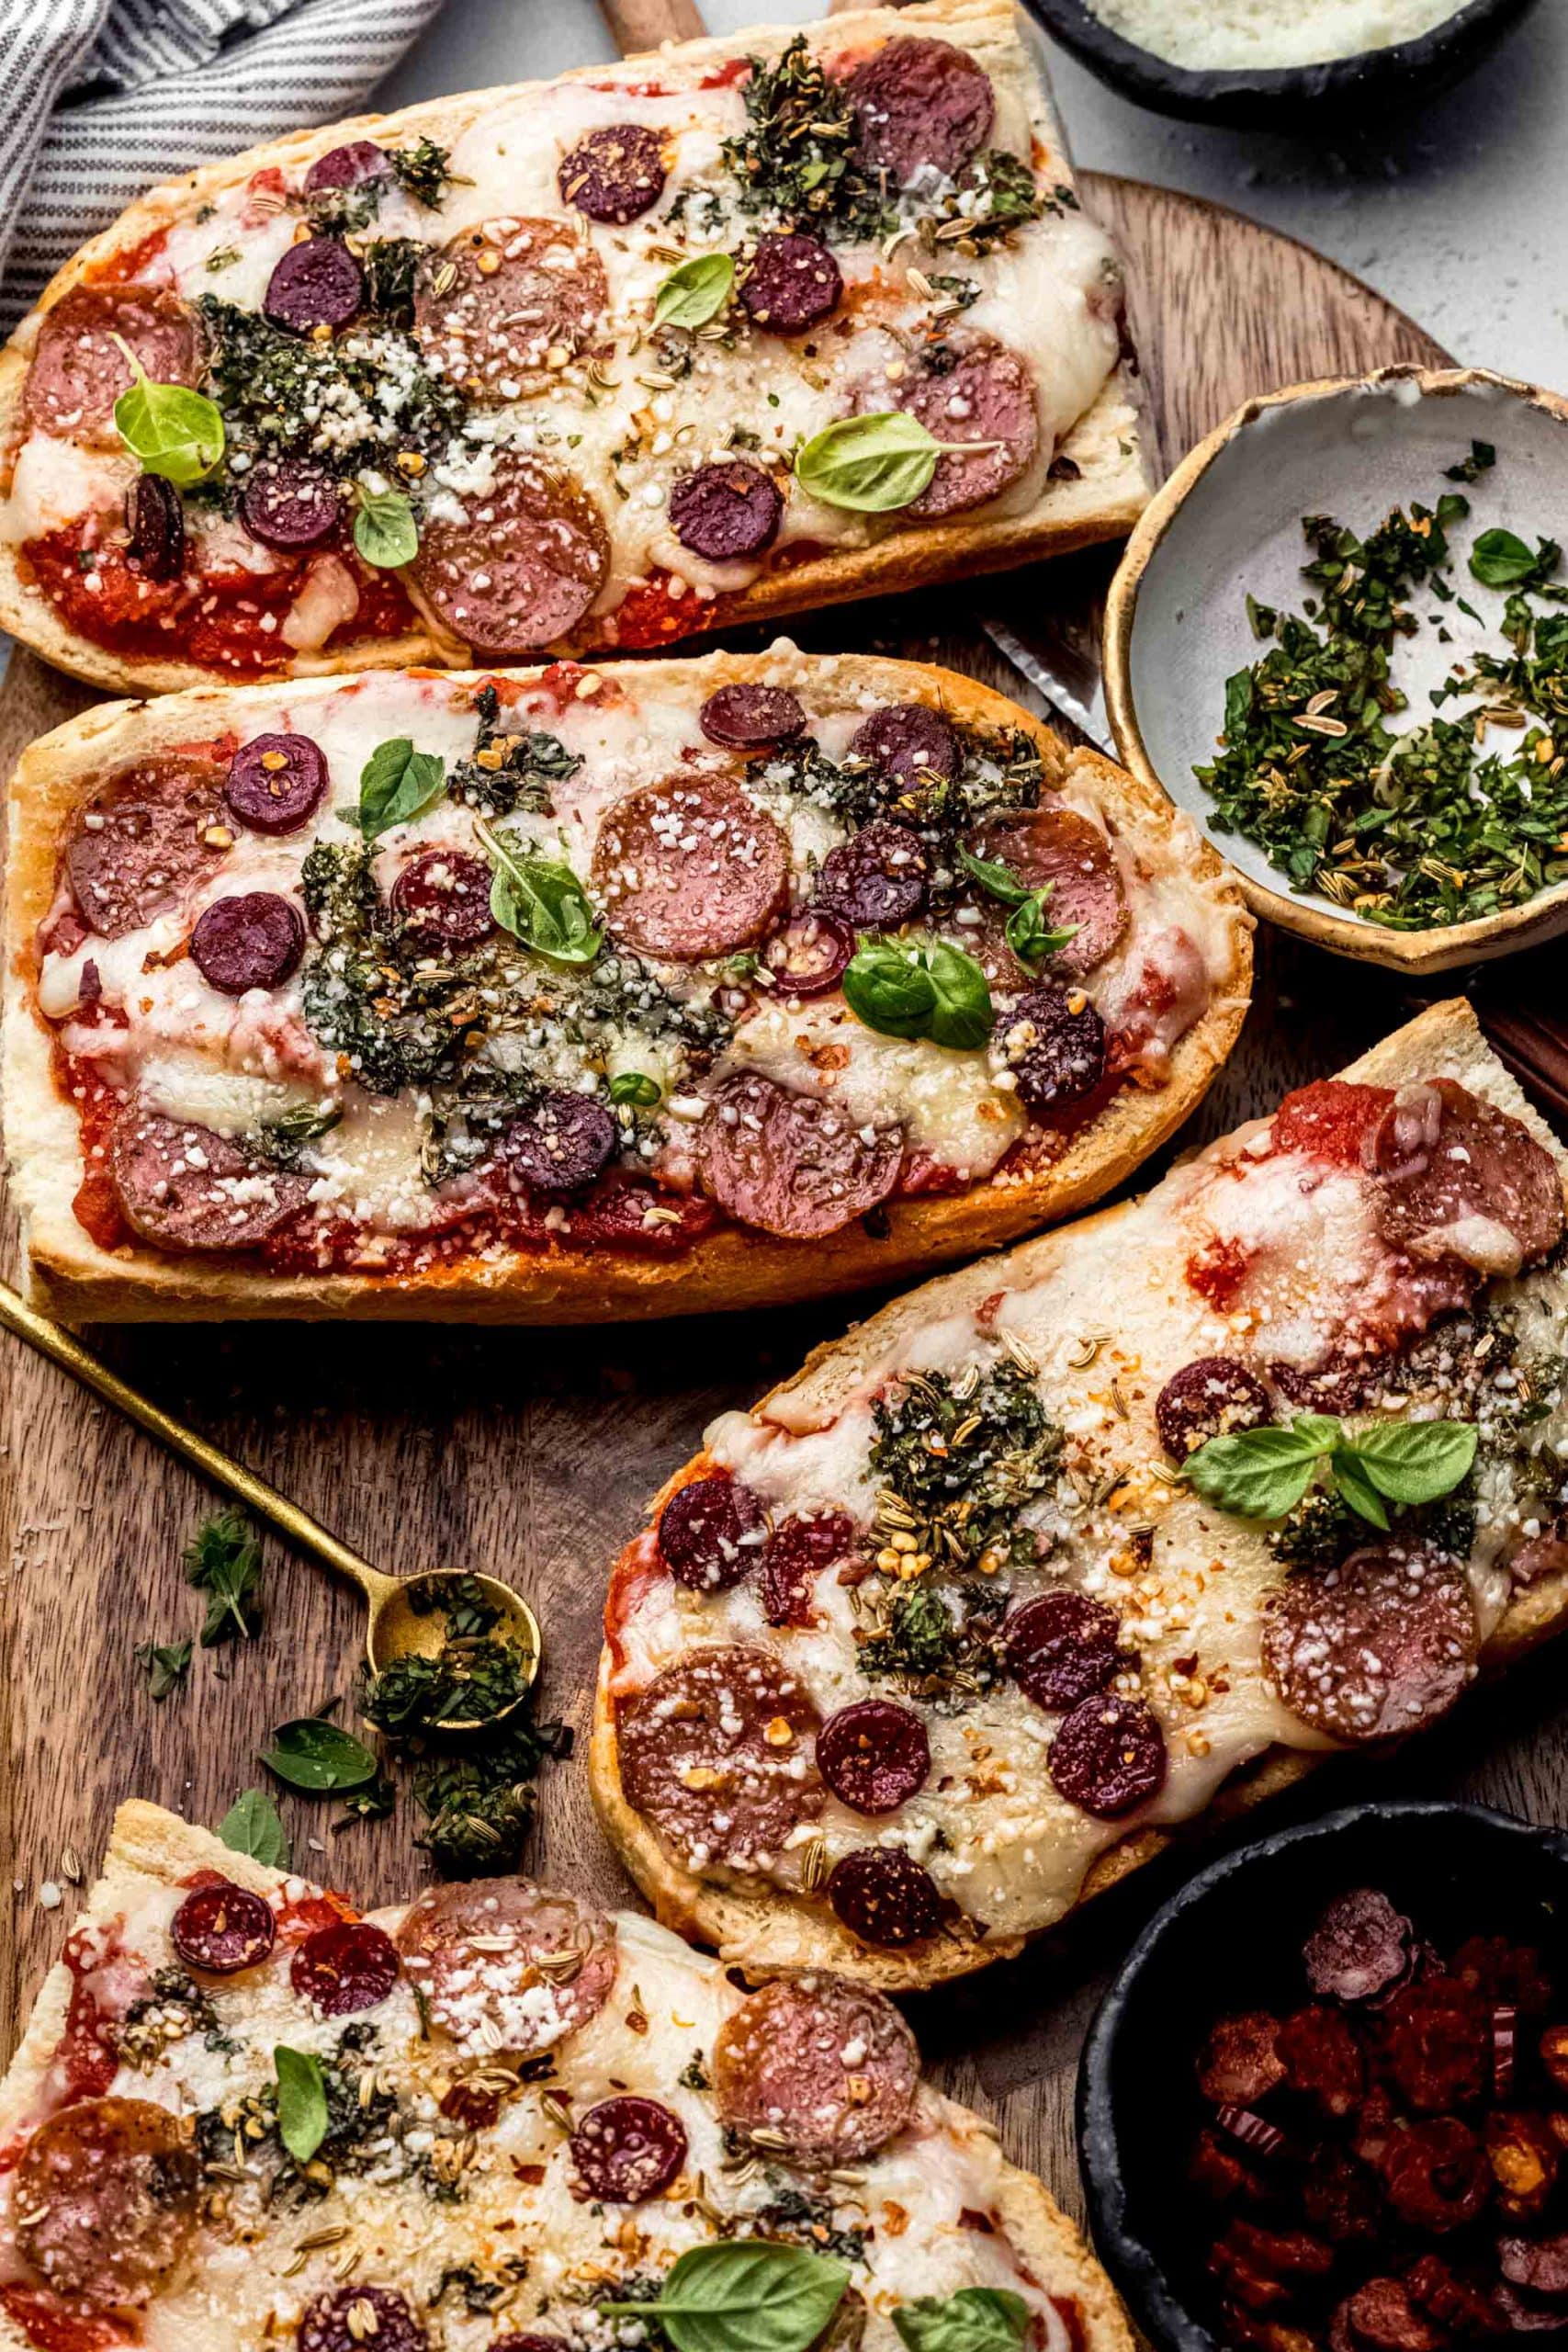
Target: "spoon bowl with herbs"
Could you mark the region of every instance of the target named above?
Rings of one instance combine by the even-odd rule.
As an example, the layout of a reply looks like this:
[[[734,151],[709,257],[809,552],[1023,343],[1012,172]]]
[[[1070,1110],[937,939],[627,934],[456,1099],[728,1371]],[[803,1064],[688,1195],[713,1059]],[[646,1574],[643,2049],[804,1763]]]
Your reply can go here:
[[[1122,760],[1188,813],[1234,868],[1253,912],[1338,954],[1419,976],[1500,955],[1568,929],[1568,400],[1480,370],[1426,371],[1402,367],[1256,398],[1190,453],[1134,532],[1112,584],[1105,621],[1106,701]]]

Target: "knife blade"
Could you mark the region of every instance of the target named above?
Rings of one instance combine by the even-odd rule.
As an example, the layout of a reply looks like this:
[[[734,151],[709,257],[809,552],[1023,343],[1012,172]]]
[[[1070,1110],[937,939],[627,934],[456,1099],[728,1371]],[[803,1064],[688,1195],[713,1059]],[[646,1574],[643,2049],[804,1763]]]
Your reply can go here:
[[[979,617],[983,630],[1002,655],[1061,718],[1094,747],[1111,757],[1116,757],[1103,693],[1099,638],[1106,592],[1115,560],[1115,550],[1092,549],[1010,577],[998,584]]]

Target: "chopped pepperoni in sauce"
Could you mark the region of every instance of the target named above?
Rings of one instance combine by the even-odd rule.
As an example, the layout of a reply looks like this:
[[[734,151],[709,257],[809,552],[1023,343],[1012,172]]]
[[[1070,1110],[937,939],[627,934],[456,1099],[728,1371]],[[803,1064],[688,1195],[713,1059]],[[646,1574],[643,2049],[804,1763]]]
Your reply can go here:
[[[114,1943],[102,1950],[91,1937],[80,1932],[68,1939],[62,1957],[73,1981],[66,2020],[53,2066],[62,2084],[65,2102],[98,2097],[107,2091],[118,2070],[118,2059],[110,2036],[111,2017],[99,2002],[96,1989],[89,1981],[118,1956]]]

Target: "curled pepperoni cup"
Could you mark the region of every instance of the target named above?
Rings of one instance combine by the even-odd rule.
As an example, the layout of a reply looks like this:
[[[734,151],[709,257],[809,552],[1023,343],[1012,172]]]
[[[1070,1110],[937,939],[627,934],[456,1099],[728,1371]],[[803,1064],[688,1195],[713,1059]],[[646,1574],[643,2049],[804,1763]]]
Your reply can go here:
[[[173,1251],[231,1251],[256,1248],[307,1206],[308,1184],[298,1174],[261,1168],[232,1143],[210,1130],[149,1112],[132,1101],[117,1121],[110,1141],[109,1170],[119,1209],[133,1232],[163,1250]]]
[[[818,1576],[857,1555],[860,1531],[847,1513],[830,1510],[809,1517],[793,1515],[776,1523],[767,1544],[759,1582],[759,1592],[764,1615],[772,1625],[805,1627],[813,1622],[814,1589]]]
[[[495,928],[491,908],[493,872],[486,862],[466,852],[436,849],[420,853],[400,870],[389,895],[392,910],[402,919],[412,943],[431,952],[458,952],[477,946]]]
[[[826,1720],[817,1740],[817,1768],[835,1795],[853,1811],[869,1817],[894,1813],[924,1787],[931,1765],[925,1724],[911,1710],[891,1702],[872,1699],[851,1703]]]
[[[829,316],[837,306],[843,288],[839,266],[828,247],[814,237],[796,232],[761,234],[739,288],[739,299],[754,324],[772,333],[793,334],[804,331]]]
[[[903,793],[934,782],[949,782],[957,775],[961,762],[960,747],[954,731],[941,713],[926,704],[895,705],[874,713],[858,727],[849,747],[852,757],[869,760],[888,784]]]
[[[525,380],[581,352],[598,330],[608,306],[608,287],[601,259],[558,219],[509,219],[468,232],[425,257],[416,283],[413,333],[432,368],[481,401],[503,402],[516,398]]]
[[[902,1130],[895,1128],[868,1136],[842,1109],[814,1098],[791,1095],[758,1073],[730,1080],[714,1095],[697,1143],[705,1186],[720,1206],[740,1222],[790,1239],[815,1239],[837,1232],[886,1199],[897,1184],[903,1159]]]
[[[913,920],[924,907],[930,865],[919,836],[905,826],[888,820],[874,820],[828,854],[821,866],[813,904],[859,930],[896,928]]]
[[[300,2318],[297,2352],[429,2352],[430,2337],[402,2293],[395,2290],[354,2282],[312,2299]]]
[[[773,478],[760,468],[739,459],[725,459],[702,466],[681,477],[670,491],[669,508],[670,524],[682,546],[716,563],[759,555],[773,541],[783,517],[784,499]]]
[[[837,987],[855,951],[855,935],[849,924],[838,915],[814,907],[786,923],[768,940],[761,952],[761,964],[784,995],[803,998],[816,997]]]
[[[385,150],[372,141],[360,139],[345,142],[327,152],[311,164],[302,185],[306,196],[360,187],[390,176],[391,163]]]
[[[592,130],[565,156],[558,169],[558,185],[562,200],[593,220],[622,226],[647,212],[661,196],[666,177],[660,136],[649,127],[636,123],[621,123]]]
[[[175,293],[137,287],[101,288],[76,287],[44,315],[24,394],[28,424],[48,434],[77,439],[101,435],[116,439],[111,419],[115,402],[134,379],[117,338],[124,341],[152,381],[194,386],[201,368],[201,340],[195,316]]]
[[[931,1874],[901,1848],[867,1847],[843,1855],[829,1875],[827,1890],[829,1903],[840,1924],[867,1945],[880,1949],[903,1949],[927,1941],[939,1931],[942,1914],[942,1899]]]
[[[1381,2019],[1381,2053],[1385,2075],[1402,2104],[1425,2115],[1473,2104],[1487,2092],[1491,2083],[1492,2022],[1488,2007],[1457,1982],[1439,1975],[1426,1983],[1410,1983],[1393,1993]]]
[[[168,754],[147,760],[114,779],[107,789],[78,811],[64,850],[65,875],[78,912],[88,928],[104,937],[115,938],[148,924],[219,865],[229,841],[221,827],[220,771],[215,762],[198,755]]]
[[[309,738],[296,734],[265,734],[252,739],[234,754],[223,792],[231,813],[251,830],[273,836],[298,831],[314,815],[327,791],[327,763],[319,747]]]
[[[780,827],[733,780],[693,772],[633,789],[609,808],[599,826],[592,863],[592,878],[615,936],[644,954],[682,961],[729,955],[757,944],[786,904],[790,869],[789,845]]]
[[[368,1922],[340,1922],[316,1929],[297,1950],[290,1969],[292,1989],[327,2017],[348,2016],[374,2007],[388,1997],[401,1973],[397,1947],[384,1930]]]
[[[1083,977],[1107,959],[1125,934],[1130,918],[1121,871],[1107,837],[1089,819],[1057,804],[1048,804],[1032,811],[990,819],[978,829],[970,846],[978,857],[1006,865],[1028,890],[1046,892],[1045,918],[1052,929],[1074,928],[1074,937],[1052,958],[1055,972],[1069,977]]]
[[[333,332],[347,324],[358,312],[364,298],[364,281],[359,265],[344,243],[330,237],[313,237],[288,247],[280,258],[270,277],[262,304],[266,317],[276,324],[303,334],[320,327]]]
[[[573,1899],[510,1878],[434,1887],[417,1899],[398,1927],[397,1942],[410,1981],[421,1995],[432,2025],[461,2046],[525,2054],[552,2048],[590,2021],[603,2007],[615,1982],[617,1953],[613,1929],[605,1917]]]
[[[1226,2017],[1216,2022],[1199,2061],[1198,2086],[1202,2097],[1217,2106],[1252,2106],[1284,2080],[1285,2067],[1275,2048],[1280,2021],[1268,2012],[1255,2011]]]
[[[1156,1404],[1156,1427],[1165,1450],[1179,1462],[1214,1438],[1237,1434],[1271,1424],[1275,1417],[1268,1392],[1252,1372],[1231,1357],[1202,1357],[1182,1367],[1163,1385]]]
[[[604,1170],[619,1146],[619,1132],[613,1114],[601,1100],[564,1090],[551,1090],[507,1127],[502,1149],[508,1170],[530,1190],[552,1194],[572,1193],[589,1184]]]
[[[46,2120],[28,2142],[17,2167],[15,2213],[17,2250],[50,2287],[91,2309],[141,2308],[178,2272],[189,2250],[197,2220],[200,2174],[189,2121],[150,2101],[111,2097],[74,2102]]]
[[[1005,1061],[1016,1079],[1018,1095],[1031,1112],[1043,1114],[1060,1112],[1091,1094],[1105,1077],[1108,1041],[1102,1019],[1086,996],[1053,982],[1042,982],[1025,992],[998,1026]]]
[[[1167,1778],[1168,1761],[1164,1732],[1151,1710],[1140,1702],[1098,1695],[1082,1702],[1064,1718],[1049,1752],[1048,1768],[1058,1792],[1069,1803],[1100,1819],[1113,1820],[1134,1812],[1159,1792]]]
[[[1328,2336],[1330,2352],[1439,2352],[1449,2339],[1415,2306],[1407,2284],[1391,2276],[1371,2279],[1336,2307],[1330,2321]]]
[[[1474,2220],[1485,2205],[1491,2187],[1491,2169],[1485,2150],[1476,2134],[1456,2117],[1441,2117],[1427,2122],[1396,2126],[1379,2166],[1389,2202],[1401,2219],[1422,2230],[1442,2234]]]
[[[1002,1628],[1003,1652],[1008,1669],[1025,1695],[1040,1707],[1054,1712],[1067,1712],[1103,1690],[1116,1673],[1136,1661],[1120,1647],[1121,1622],[1113,1609],[1088,1596],[1066,1590],[1046,1593],[1011,1611]]]
[[[1551,2298],[1568,2296],[1568,2231],[1534,2238],[1508,2235],[1499,2240],[1498,2252],[1503,2277],[1512,2284]]]
[[[1285,1706],[1312,1727],[1349,1744],[1374,1741],[1416,1731],[1446,1712],[1472,1676],[1480,1643],[1474,1606],[1464,1571],[1450,1556],[1416,1544],[1388,1544],[1365,1548],[1327,1572],[1293,1575],[1268,1594],[1261,1652],[1267,1679]]]
[[[1413,1943],[1412,1925],[1379,1890],[1362,1887],[1347,1892],[1329,1905],[1303,1950],[1308,1984],[1318,1996],[1350,2003],[1366,2001],[1388,1991],[1406,1975],[1411,1964]]]
[[[726,1472],[682,1485],[665,1506],[659,1520],[656,1541],[660,1557],[677,1581],[695,1591],[718,1591],[737,1584],[759,1564],[768,1536],[762,1508],[753,1490]]]
[[[182,503],[176,489],[163,477],[142,472],[132,485],[127,500],[127,522],[130,534],[130,558],[146,579],[163,583],[179,577],[185,566],[186,540]]]
[[[170,1934],[177,1954],[190,1966],[214,1974],[230,1974],[259,1965],[271,1953],[276,1937],[276,1918],[272,1908],[261,1895],[226,1881],[198,1888],[186,1896],[173,1918]]]
[[[899,37],[889,40],[852,73],[846,86],[857,117],[860,147],[865,158],[899,186],[908,185],[923,168],[954,179],[989,138],[996,102],[989,78],[966,52],[941,40]]]
[[[600,511],[578,483],[523,452],[503,450],[495,458],[492,484],[482,501],[471,501],[463,521],[425,515],[412,575],[443,623],[483,657],[498,659],[546,646],[570,630],[591,607],[609,571],[609,537]]]
[[[807,729],[807,713],[796,697],[786,690],[761,684],[734,684],[717,689],[701,707],[698,721],[706,739],[724,747],[745,751],[761,751],[795,741]]]
[[[338,481],[327,469],[308,458],[260,458],[247,479],[240,504],[241,518],[253,538],[275,549],[291,551],[317,545],[334,533],[343,509]]]
[[[772,1653],[748,1645],[696,1649],[620,1708],[618,1722],[619,1759],[624,1793],[691,1869],[718,1864],[739,1870],[760,1870],[784,1849],[792,1831],[819,1816],[826,1795],[810,1757],[818,1714],[803,1687]]]
[[[917,360],[894,380],[882,374],[863,384],[855,398],[861,413],[899,409],[914,416],[952,453],[939,457],[929,487],[899,510],[903,517],[924,522],[971,510],[998,497],[1030,469],[1040,452],[1040,427],[1035,382],[1028,362],[991,336],[973,332],[943,339],[941,364]]]
[[[657,2099],[627,2093],[603,2100],[586,2112],[570,2137],[570,2149],[575,2177],[571,2184],[572,2194],[581,2199],[635,2204],[660,2194],[676,2179],[684,2165],[688,2144],[684,2127],[674,2112]]]
[[[270,989],[279,986],[296,971],[303,955],[306,933],[302,914],[292,900],[274,892],[259,891],[216,899],[202,912],[190,937],[190,956],[211,987],[227,995],[239,997],[254,989]]]
[[[918,2045],[899,2012],[885,1996],[814,1971],[804,1976],[775,1980],[744,2000],[721,2027],[712,2050],[715,2092],[720,2123],[790,2163],[819,2169],[857,2164],[874,2155],[909,2123],[920,2081]]]

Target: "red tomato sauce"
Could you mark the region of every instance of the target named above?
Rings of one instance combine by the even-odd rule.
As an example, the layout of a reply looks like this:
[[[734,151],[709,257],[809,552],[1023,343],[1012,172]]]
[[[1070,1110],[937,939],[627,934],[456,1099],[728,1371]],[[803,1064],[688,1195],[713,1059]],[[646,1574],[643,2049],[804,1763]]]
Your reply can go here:
[[[277,1913],[277,1935],[284,1945],[300,1945],[321,1929],[346,1922],[356,1923],[362,1915],[346,1898],[331,1892],[287,1902]]]
[[[75,1933],[67,1941],[62,1957],[73,1981],[65,2027],[54,2059],[54,2070],[63,2087],[62,2104],[106,2095],[118,2068],[118,2060],[110,2038],[111,2019],[100,2007],[90,1978],[117,1956],[113,1943],[100,1951],[95,1939]]]
[[[105,2352],[140,2341],[139,2335],[127,2334],[118,2323],[71,2308],[50,2290],[11,2284],[0,2286],[0,2308],[40,2352]]]
[[[90,265],[84,273],[83,283],[91,286],[123,285],[141,279],[149,267],[163,253],[167,243],[168,230],[161,227],[151,232],[135,244],[124,247]]]
[[[68,1055],[57,1045],[53,1055],[56,1087],[77,1110],[85,1173],[72,1203],[77,1221],[98,1247],[109,1251],[126,1246],[134,1238],[121,1213],[108,1168],[108,1142],[113,1126],[126,1098],[104,1078],[96,1062]]]
[[[713,628],[721,599],[700,600],[682,583],[681,594],[672,593],[675,584],[669,572],[657,570],[644,584],[632,590],[609,619],[615,643],[625,650],[644,650]]]

